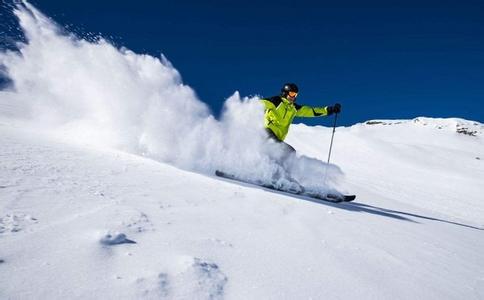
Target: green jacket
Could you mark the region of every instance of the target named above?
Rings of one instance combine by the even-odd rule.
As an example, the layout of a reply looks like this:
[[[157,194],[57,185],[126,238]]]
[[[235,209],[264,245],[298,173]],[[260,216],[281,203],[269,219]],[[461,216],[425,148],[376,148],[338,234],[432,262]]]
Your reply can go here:
[[[275,96],[270,98],[261,100],[265,106],[265,127],[271,130],[279,140],[283,141],[287,135],[290,125],[295,117],[315,117],[328,115],[328,111],[327,107],[318,107],[302,106],[291,102],[286,98],[278,96]]]

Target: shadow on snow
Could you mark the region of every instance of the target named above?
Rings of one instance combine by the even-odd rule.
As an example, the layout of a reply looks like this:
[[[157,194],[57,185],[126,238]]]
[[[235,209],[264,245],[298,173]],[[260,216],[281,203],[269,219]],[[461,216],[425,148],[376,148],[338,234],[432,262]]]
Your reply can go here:
[[[336,208],[354,212],[359,212],[376,215],[419,224],[419,222],[413,219],[409,218],[410,217],[439,222],[460,226],[477,230],[484,230],[484,228],[476,227],[474,226],[456,222],[417,214],[394,210],[379,207],[361,203],[353,202],[348,202],[334,203],[313,198],[309,196],[301,195],[272,189],[246,182],[217,177],[217,179],[249,187],[254,187],[269,192],[287,196],[319,204],[330,206]]]

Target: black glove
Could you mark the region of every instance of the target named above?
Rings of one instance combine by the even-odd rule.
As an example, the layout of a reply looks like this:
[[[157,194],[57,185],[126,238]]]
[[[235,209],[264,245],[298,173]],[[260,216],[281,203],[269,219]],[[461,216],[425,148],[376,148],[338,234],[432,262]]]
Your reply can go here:
[[[337,103],[332,106],[328,106],[327,109],[328,115],[330,115],[334,113],[340,113],[341,111],[341,105],[338,103]]]

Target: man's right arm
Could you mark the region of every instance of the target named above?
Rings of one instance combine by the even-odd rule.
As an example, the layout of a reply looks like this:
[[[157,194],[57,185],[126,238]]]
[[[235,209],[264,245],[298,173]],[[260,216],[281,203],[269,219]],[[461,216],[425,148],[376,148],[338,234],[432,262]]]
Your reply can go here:
[[[275,123],[277,119],[277,118],[274,111],[276,108],[274,104],[270,101],[266,99],[261,99],[261,101],[264,105],[265,109],[265,118],[266,126],[272,123]]]

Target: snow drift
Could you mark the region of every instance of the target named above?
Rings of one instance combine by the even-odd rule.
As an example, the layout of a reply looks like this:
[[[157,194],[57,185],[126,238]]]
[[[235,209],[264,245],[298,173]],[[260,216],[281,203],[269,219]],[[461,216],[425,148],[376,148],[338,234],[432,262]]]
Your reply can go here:
[[[117,149],[167,162],[181,168],[211,175],[218,168],[244,177],[268,179],[275,173],[282,174],[282,181],[287,175],[283,169],[288,170],[295,179],[309,188],[321,189],[321,178],[329,173],[327,182],[331,189],[341,188],[341,171],[335,166],[329,166],[318,160],[300,156],[286,162],[282,168],[266,153],[279,151],[278,147],[266,141],[263,129],[263,109],[257,98],[243,98],[236,92],[226,100],[222,116],[219,121],[214,118],[206,104],[199,100],[192,89],[182,83],[181,76],[165,57],[157,58],[147,55],[137,54],[125,48],[118,49],[102,38],[94,42],[79,38],[65,31],[27,2],[23,1],[13,9],[26,39],[26,43],[18,42],[18,51],[7,51],[0,54],[0,64],[13,85],[7,90],[0,93],[0,113],[13,119],[31,123],[40,130],[48,131],[67,140]]]

